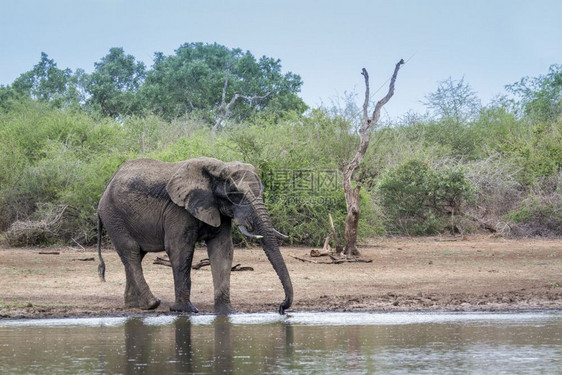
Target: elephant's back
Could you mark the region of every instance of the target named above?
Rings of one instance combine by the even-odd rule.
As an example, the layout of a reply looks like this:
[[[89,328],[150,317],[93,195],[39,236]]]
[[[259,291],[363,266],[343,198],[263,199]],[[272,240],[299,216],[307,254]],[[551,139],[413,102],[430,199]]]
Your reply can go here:
[[[135,159],[124,163],[121,165],[112,178],[108,186],[129,186],[135,183],[140,184],[151,185],[165,184],[175,172],[184,162],[176,162],[172,163],[168,162],[163,162],[153,159]]]
[[[115,205],[119,205],[119,201],[128,202],[142,200],[149,198],[160,200],[170,200],[166,189],[166,185],[169,179],[184,162],[163,162],[153,159],[136,159],[123,163],[115,173],[108,184],[100,200],[100,207],[105,204]]]
[[[143,159],[136,159],[125,162],[119,168],[114,177],[119,177],[119,179],[125,179],[140,176],[147,180],[164,179],[169,179],[178,168],[186,162],[164,162],[153,159],[145,158]]]

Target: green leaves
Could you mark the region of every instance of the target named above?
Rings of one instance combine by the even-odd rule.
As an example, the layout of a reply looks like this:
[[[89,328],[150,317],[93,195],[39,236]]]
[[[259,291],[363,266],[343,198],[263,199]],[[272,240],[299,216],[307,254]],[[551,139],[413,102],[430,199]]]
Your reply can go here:
[[[459,123],[466,123],[474,118],[478,113],[481,105],[479,100],[470,85],[464,82],[464,78],[457,81],[448,78],[447,80],[440,82],[436,91],[431,93],[426,96],[426,105],[432,112],[435,117],[441,120],[447,120]]]
[[[454,228],[453,219],[455,215],[460,215],[463,204],[471,198],[472,189],[462,170],[456,170],[449,168],[443,168],[437,169],[429,166],[428,163],[417,160],[410,160],[394,169],[387,172],[381,178],[377,187],[377,192],[382,206],[386,214],[388,222],[393,231],[416,235],[440,233],[449,223]]]
[[[256,114],[267,109],[270,103],[274,103],[274,110],[278,113],[297,109],[303,111],[305,106],[301,99],[296,96],[302,84],[299,76],[292,73],[282,74],[280,61],[265,56],[257,60],[248,50],[244,53],[239,49],[232,49],[216,44],[191,43],[182,45],[172,56],[156,55],[153,69],[147,73],[146,81],[141,90],[141,95],[145,98],[148,109],[168,119],[172,119],[190,113],[200,113],[210,123],[214,122],[214,113],[220,106],[228,68],[230,72],[224,98],[228,103],[235,93],[256,99],[252,101],[239,100],[233,107],[231,117],[238,121],[250,118]]]
[[[125,54],[123,48],[112,48],[107,56],[102,58],[100,62],[95,64],[95,71],[86,78],[86,90],[90,95],[87,103],[105,116],[114,118],[118,116],[122,117],[136,113],[141,111],[142,104],[137,95],[139,89],[145,78],[145,65],[141,62],[137,62],[133,56]]]
[[[293,73],[282,73],[280,60],[264,56],[257,60],[249,51],[228,48],[219,44],[187,43],[180,46],[173,55],[167,56],[156,52],[152,69],[147,69],[143,62],[136,60],[134,56],[126,54],[123,48],[111,48],[108,54],[94,64],[95,68],[90,75],[81,70],[59,69],[53,59],[49,59],[46,53],[42,53],[40,61],[29,71],[23,74],[8,87],[0,87],[0,108],[7,107],[11,101],[27,98],[49,104],[56,108],[79,107],[103,116],[122,119],[128,116],[154,114],[169,120],[177,119],[188,114],[204,119],[209,125],[215,123],[225,86],[227,69],[231,71],[225,93],[225,99],[228,103],[236,93],[248,99],[235,102],[230,111],[231,119],[237,121],[247,120],[260,114],[275,113],[278,117],[292,111],[304,112],[307,107],[297,95],[302,85],[301,77]]]
[[[545,75],[541,75],[537,77],[525,77],[518,82],[511,85],[506,86],[507,90],[516,95],[520,99],[519,103],[525,114],[535,119],[533,120],[550,122],[555,121],[562,113],[562,65],[558,64],[550,65],[549,72]]]
[[[77,91],[74,87],[78,84],[70,69],[60,70],[54,60],[48,58],[47,54],[42,51],[40,62],[34,66],[32,70],[22,74],[12,83],[12,89],[20,95],[26,95],[41,102],[49,103],[58,108],[76,103],[80,100]]]

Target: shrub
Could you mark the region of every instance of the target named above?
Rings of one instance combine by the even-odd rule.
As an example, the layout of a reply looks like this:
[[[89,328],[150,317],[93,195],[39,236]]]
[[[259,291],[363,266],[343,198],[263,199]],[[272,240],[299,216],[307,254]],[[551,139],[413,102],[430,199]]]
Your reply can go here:
[[[11,224],[10,228],[6,231],[6,239],[11,246],[25,246],[48,245],[59,241],[60,231],[63,226],[63,218],[68,206],[59,206],[51,204],[39,204],[37,210],[29,220],[18,220]]]
[[[535,186],[530,195],[521,202],[518,207],[507,214],[505,218],[512,222],[511,225],[512,234],[518,236],[544,236],[549,237],[562,236],[562,188],[560,187],[562,183],[562,172],[558,176],[544,179],[542,184]]]
[[[490,230],[494,231],[502,232],[508,229],[504,216],[518,206],[524,198],[525,194],[524,187],[518,180],[518,176],[520,172],[520,167],[508,158],[502,157],[500,153],[495,153],[487,158],[472,162],[466,165],[466,176],[473,188],[475,199],[475,203],[466,207],[466,213],[476,221],[476,227],[484,227]]]
[[[381,177],[375,192],[384,211],[389,231],[395,233],[404,233],[410,235],[436,234],[440,232],[448,225],[450,230],[455,230],[457,224],[456,217],[462,214],[461,210],[464,203],[470,199],[472,190],[469,182],[466,178],[463,171],[450,168],[437,169],[430,167],[428,163],[417,160],[410,160],[394,169],[387,172]]]
[[[31,102],[19,105],[11,112],[0,114],[0,184],[0,230],[5,230],[15,221],[25,222],[30,220],[36,222],[43,220],[41,208],[46,204],[68,206],[64,216],[61,220],[65,224],[56,232],[60,239],[77,238],[84,240],[92,236],[76,233],[90,233],[94,231],[95,207],[105,184],[119,163],[133,155],[128,153],[122,126],[109,119],[97,120],[85,113],[54,109]],[[112,164],[110,173],[104,166],[108,163]]]
[[[554,123],[540,123],[530,126],[526,134],[520,135],[514,135],[509,141],[502,145],[501,150],[507,157],[514,159],[521,168],[518,179],[523,185],[530,186],[537,180],[545,176],[556,176],[562,169],[562,126],[562,119]]]

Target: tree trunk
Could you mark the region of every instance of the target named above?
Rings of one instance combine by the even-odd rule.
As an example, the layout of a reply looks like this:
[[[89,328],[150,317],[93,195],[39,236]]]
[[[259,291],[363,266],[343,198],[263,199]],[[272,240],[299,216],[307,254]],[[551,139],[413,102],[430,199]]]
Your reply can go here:
[[[370,141],[370,136],[373,126],[377,123],[380,118],[380,112],[382,108],[390,99],[394,93],[394,87],[396,78],[401,65],[405,63],[402,59],[396,64],[390,83],[388,93],[380,100],[376,104],[371,118],[368,114],[368,108],[370,96],[369,81],[368,71],[364,67],[361,72],[364,77],[366,90],[363,108],[363,119],[361,127],[359,130],[360,138],[360,145],[355,155],[348,165],[343,168],[343,186],[345,194],[347,213],[345,225],[346,248],[344,254],[348,256],[356,256],[360,254],[357,248],[357,238],[358,226],[360,215],[359,199],[360,185],[353,188],[351,182],[354,171],[358,167],[368,148]]]
[[[356,186],[353,190],[350,190],[349,198],[346,192],[347,214],[345,224],[345,232],[346,246],[344,254],[351,256],[359,256],[360,254],[357,248],[357,239],[358,225],[360,216],[359,197],[360,186]]]

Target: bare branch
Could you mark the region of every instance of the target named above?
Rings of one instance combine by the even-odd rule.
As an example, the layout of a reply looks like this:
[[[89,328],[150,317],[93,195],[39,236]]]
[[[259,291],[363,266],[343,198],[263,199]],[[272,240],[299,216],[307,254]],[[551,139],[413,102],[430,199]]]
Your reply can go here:
[[[224,118],[228,118],[230,115],[230,108],[237,100],[237,99],[241,97],[241,95],[237,93],[236,92],[224,109]]]
[[[380,112],[382,108],[390,99],[394,95],[395,83],[399,69],[405,63],[403,59],[402,59],[396,64],[394,72],[390,81],[388,93],[382,99],[378,101],[375,107],[371,120],[372,123],[376,123],[380,117]]]
[[[221,126],[224,120],[226,120],[230,115],[230,109],[233,104],[240,98],[247,100],[251,105],[253,101],[267,98],[271,93],[270,91],[264,95],[249,96],[236,93],[234,95],[228,103],[226,103],[226,93],[228,86],[230,71],[230,64],[227,64],[225,77],[225,81],[222,92],[221,103],[217,111],[218,113],[218,117],[216,122],[212,129],[212,132],[215,133]]]
[[[390,99],[393,96],[396,78],[401,65],[404,64],[404,60],[402,59],[396,64],[394,72],[390,81],[389,90],[387,94],[382,99],[377,102],[375,109],[371,118],[368,117],[369,85],[369,78],[368,73],[364,67],[361,74],[365,77],[365,83],[366,89],[365,100],[363,106],[363,123],[360,129],[361,142],[358,150],[351,162],[346,167],[344,170],[344,177],[347,173],[349,178],[362,159],[368,147],[370,139],[369,134],[373,126],[377,123],[380,118],[380,112],[382,108]]]
[[[228,116],[224,114],[225,110],[225,105],[227,112],[229,107],[233,102],[233,101],[226,106],[226,93],[228,85],[230,70],[230,64],[227,64],[226,69],[225,77],[225,81],[222,92],[221,103],[219,106],[218,111],[219,117],[216,122],[212,129],[212,132],[215,133],[221,125],[224,119],[224,118]],[[237,100],[234,97],[233,100]]]
[[[242,95],[236,92],[228,104],[224,105],[224,101],[220,106],[218,111],[219,113],[219,117],[216,122],[212,129],[212,132],[215,133],[220,127],[223,121],[230,116],[230,109],[233,104],[240,98],[247,100],[251,104],[255,100],[259,100],[264,99],[272,93],[268,93],[264,95],[258,96],[250,96]],[[223,90],[223,100],[225,95]],[[226,89],[226,84],[225,87]]]
[[[363,123],[367,123],[368,121],[368,107],[370,95],[369,80],[369,76],[367,71],[364,67],[361,74],[364,76],[366,89],[365,90],[365,97],[363,105]]]

